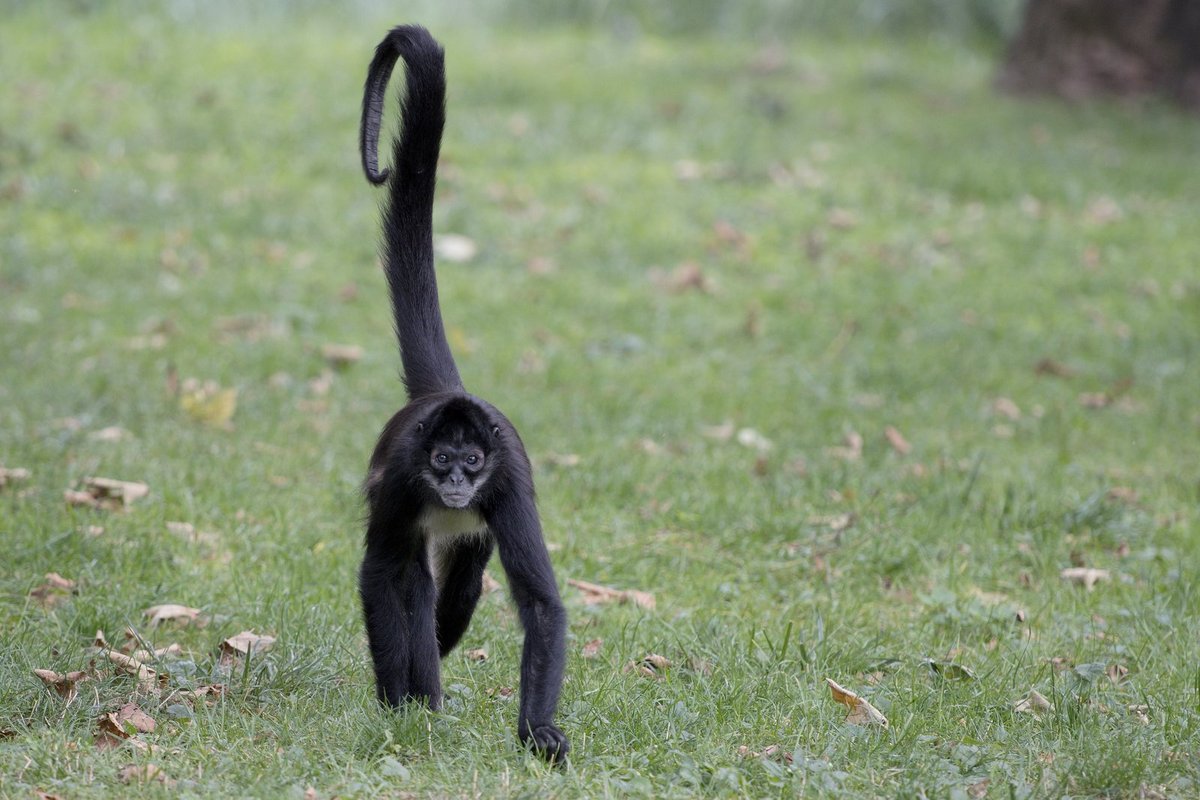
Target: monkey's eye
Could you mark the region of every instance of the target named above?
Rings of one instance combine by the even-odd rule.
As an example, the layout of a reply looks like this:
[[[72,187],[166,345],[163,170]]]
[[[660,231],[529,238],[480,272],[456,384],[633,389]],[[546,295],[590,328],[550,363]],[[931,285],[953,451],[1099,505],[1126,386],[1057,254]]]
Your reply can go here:
[[[441,464],[446,464],[449,460],[447,455],[443,453],[440,453],[435,456],[436,461]]]
[[[466,458],[466,463],[470,465],[476,465],[479,461],[479,456],[472,454]]]

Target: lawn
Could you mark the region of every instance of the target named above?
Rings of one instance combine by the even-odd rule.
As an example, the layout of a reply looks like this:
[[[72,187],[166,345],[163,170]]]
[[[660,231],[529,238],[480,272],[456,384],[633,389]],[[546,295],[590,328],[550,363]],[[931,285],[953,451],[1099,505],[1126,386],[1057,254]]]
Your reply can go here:
[[[16,5],[0,26],[0,417],[0,796],[493,797],[1188,797],[1200,794],[1200,596],[1195,588],[1200,527],[1200,239],[1200,123],[1156,102],[1078,107],[998,96],[989,87],[997,51],[969,38],[781,29],[775,37],[658,35],[625,23],[570,27],[429,23],[447,48],[450,99],[434,226],[451,239],[438,269],[448,331],[467,387],[506,411],[534,459],[543,523],[571,622],[560,723],[574,745],[569,767],[553,770],[522,750],[515,736],[520,629],[505,590],[487,594],[461,647],[442,665],[448,708],[387,713],[376,706],[355,586],[364,511],[359,488],[377,431],[404,399],[375,243],[380,195],[362,179],[355,145],[362,83],[373,46],[401,11],[207,16],[187,6]],[[145,483],[149,494],[115,510],[66,502],[92,476]],[[891,724],[850,725],[826,678],[864,696]],[[654,605],[599,601],[567,581],[652,593]],[[221,645],[242,630],[275,639],[244,657]],[[112,659],[155,648],[140,679]],[[55,692],[33,670],[86,674]]]

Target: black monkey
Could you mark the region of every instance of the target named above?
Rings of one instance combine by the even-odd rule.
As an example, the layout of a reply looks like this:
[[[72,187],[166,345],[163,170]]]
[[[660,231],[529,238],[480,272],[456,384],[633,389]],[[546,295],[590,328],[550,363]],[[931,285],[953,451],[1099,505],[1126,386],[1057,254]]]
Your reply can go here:
[[[372,456],[364,488],[369,508],[365,555],[360,572],[360,589],[379,699],[390,706],[414,700],[437,710],[442,700],[438,662],[460,641],[481,594],[483,571],[495,545],[507,574],[525,633],[520,679],[519,737],[546,758],[562,762],[570,746],[554,720],[564,669],[566,620],[536,510],[530,463],[516,429],[498,409],[465,391],[446,339],[438,299],[432,247],[432,213],[436,169],[445,117],[444,51],[424,27],[402,26],[392,29],[376,49],[365,84],[360,140],[363,168],[370,183],[387,184],[388,198],[382,221],[382,256],[393,308],[409,402],[385,425]],[[378,170],[377,152],[384,93],[398,56],[406,64],[406,86],[391,170]]]

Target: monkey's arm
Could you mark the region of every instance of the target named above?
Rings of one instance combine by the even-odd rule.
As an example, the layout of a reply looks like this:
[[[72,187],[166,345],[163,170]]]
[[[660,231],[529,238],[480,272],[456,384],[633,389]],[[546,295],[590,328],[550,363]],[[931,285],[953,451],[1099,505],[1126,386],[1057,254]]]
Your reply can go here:
[[[509,578],[509,583],[525,633],[521,667],[518,733],[521,739],[548,759],[563,762],[569,749],[567,738],[554,723],[565,663],[566,614],[559,597],[549,556],[544,542],[532,492],[506,492],[486,520],[496,540],[501,561]]]

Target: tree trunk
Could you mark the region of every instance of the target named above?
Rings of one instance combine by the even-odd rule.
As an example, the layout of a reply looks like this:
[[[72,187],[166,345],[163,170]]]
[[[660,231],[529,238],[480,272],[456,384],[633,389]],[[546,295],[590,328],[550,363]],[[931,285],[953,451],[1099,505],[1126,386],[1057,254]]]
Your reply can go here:
[[[1200,0],[1028,0],[1021,29],[1010,44],[998,81],[1001,87],[1013,92],[1051,93],[1074,101],[1099,96],[1129,96],[1161,91],[1200,111]]]

